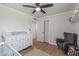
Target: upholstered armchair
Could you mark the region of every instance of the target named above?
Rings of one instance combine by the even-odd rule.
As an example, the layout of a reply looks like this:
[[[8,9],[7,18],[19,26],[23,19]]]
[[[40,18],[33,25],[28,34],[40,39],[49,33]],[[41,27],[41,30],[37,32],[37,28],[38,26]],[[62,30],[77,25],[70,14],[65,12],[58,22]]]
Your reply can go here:
[[[65,32],[63,33],[64,35],[64,39],[58,38],[57,37],[56,41],[58,48],[62,49],[65,53],[67,53],[68,47],[69,44],[73,44],[73,45],[77,46],[77,34],[75,33],[69,33]]]

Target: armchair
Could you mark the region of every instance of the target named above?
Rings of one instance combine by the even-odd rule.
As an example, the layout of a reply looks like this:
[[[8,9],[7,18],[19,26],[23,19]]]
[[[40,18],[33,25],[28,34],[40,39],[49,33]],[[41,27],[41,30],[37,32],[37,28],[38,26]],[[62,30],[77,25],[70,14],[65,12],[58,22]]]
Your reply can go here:
[[[76,47],[77,45],[77,34],[75,33],[70,33],[64,32],[64,39],[57,38],[56,41],[58,48],[62,49],[64,52],[65,53],[67,53],[68,49],[68,45],[71,44],[75,45]]]

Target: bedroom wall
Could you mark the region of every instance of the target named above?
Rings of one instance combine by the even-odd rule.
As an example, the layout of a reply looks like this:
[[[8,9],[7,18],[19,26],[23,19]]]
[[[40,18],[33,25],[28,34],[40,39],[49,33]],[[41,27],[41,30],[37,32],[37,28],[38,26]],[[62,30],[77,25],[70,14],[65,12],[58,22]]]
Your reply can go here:
[[[36,21],[32,21],[32,38],[35,39],[36,39]]]
[[[78,47],[79,45],[79,23],[78,21],[75,25],[75,30],[78,36],[78,42],[77,40],[78,43]]]
[[[25,31],[32,30],[32,22],[33,16],[27,14],[14,9],[7,7],[6,7],[2,5],[0,5],[0,32],[7,32],[20,31]]]
[[[50,33],[49,37],[50,35],[49,40],[50,44],[55,44],[56,46],[56,38],[63,38],[63,32],[75,32],[75,25],[70,23],[69,21],[69,17],[71,17],[73,13],[73,11],[70,11],[66,12],[54,15],[47,16],[39,18],[37,19],[41,21],[45,20],[49,20],[49,33]],[[38,26],[38,25],[37,24],[37,26]]]
[[[78,8],[79,10],[79,4],[77,4],[75,8],[75,12],[73,17],[72,20],[73,21],[75,22],[75,31],[78,36],[78,41],[77,42],[79,47],[79,13]]]

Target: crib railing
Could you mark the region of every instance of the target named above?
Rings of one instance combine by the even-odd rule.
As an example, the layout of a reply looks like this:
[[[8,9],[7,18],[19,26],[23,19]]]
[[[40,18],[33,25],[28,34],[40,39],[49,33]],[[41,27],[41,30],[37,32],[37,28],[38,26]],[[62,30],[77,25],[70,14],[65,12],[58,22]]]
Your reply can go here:
[[[1,42],[0,45],[0,56],[21,56],[21,54],[17,52],[14,48],[4,42]]]

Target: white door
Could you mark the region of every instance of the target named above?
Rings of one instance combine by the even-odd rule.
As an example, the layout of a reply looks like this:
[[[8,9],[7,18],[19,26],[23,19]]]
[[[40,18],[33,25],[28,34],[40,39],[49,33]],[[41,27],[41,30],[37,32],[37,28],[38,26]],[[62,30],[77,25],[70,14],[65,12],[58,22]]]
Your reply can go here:
[[[47,20],[45,21],[44,22],[44,42],[48,42],[49,44],[49,21]]]
[[[43,42],[44,42],[44,21],[38,21],[36,26],[37,30],[37,40]]]

